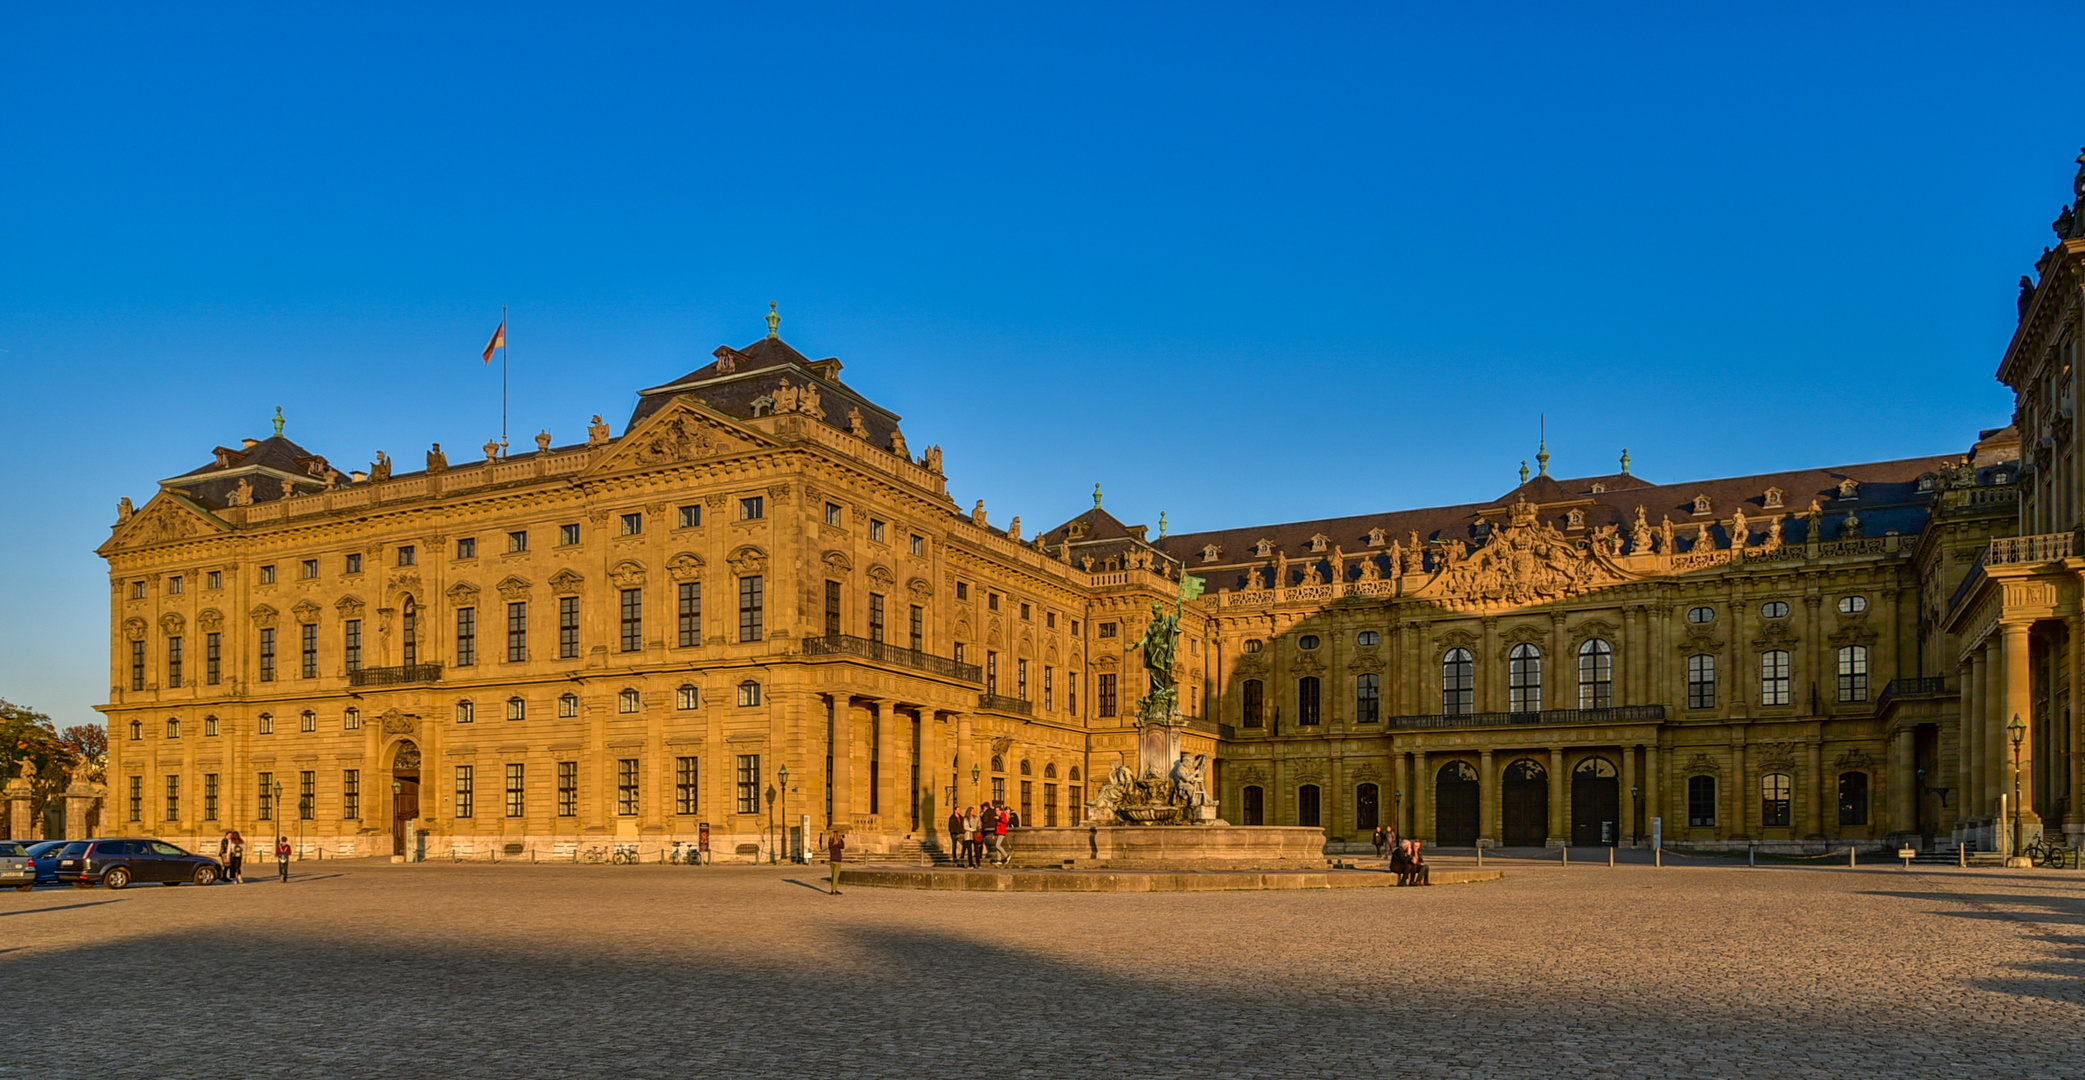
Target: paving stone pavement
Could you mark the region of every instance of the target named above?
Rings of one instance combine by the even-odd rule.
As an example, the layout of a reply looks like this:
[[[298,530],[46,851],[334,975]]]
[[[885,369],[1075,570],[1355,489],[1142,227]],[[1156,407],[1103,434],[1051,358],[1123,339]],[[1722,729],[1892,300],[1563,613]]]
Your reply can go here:
[[[423,865],[353,862],[299,863],[293,882],[0,894],[0,1077],[275,1075],[385,1077],[810,1076],[823,1077],[2005,1077],[2085,1075],[2085,873],[2046,871],[1512,865],[1504,881],[1444,888],[1165,894],[968,894],[856,888],[825,896],[822,867]]]

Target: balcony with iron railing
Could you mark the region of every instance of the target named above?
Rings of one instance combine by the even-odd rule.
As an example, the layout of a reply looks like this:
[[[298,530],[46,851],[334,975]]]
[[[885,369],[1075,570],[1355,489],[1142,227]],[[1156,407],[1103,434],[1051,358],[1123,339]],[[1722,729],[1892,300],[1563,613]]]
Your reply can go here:
[[[1596,709],[1562,709],[1533,712],[1496,712],[1453,714],[1426,714],[1385,718],[1385,729],[1410,730],[1445,729],[1518,725],[1547,725],[1560,726],[1660,722],[1666,718],[1666,707],[1661,704]]]
[[[803,653],[808,656],[845,656],[909,668],[946,678],[980,684],[983,680],[981,667],[890,643],[846,635],[826,635],[803,639]]]
[[[1987,567],[2031,565],[2058,561],[2071,557],[2078,551],[2077,535],[2074,531],[1994,539],[1981,553],[1950,598],[1947,612],[1955,613],[1987,576]]]
[[[1033,703],[1026,700],[989,693],[979,694],[979,709],[1026,716],[1033,714]]]
[[[1942,696],[1950,693],[1946,677],[1937,675],[1894,679],[1888,682],[1877,700],[1876,710],[1881,713],[1893,700]]]
[[[442,672],[442,664],[414,664],[385,667],[361,668],[348,673],[349,683],[351,687],[376,687],[440,681]]]

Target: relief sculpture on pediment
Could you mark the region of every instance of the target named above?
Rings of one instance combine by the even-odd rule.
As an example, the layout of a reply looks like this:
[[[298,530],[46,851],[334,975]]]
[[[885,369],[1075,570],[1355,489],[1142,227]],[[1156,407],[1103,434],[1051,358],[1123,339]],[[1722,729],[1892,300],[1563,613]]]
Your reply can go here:
[[[1464,556],[1450,559],[1420,595],[1462,604],[1517,606],[1559,600],[1628,579],[1616,566],[1580,542],[1563,535],[1553,526],[1537,520],[1533,505],[1521,501],[1513,508],[1512,525],[1494,528],[1487,543]]]

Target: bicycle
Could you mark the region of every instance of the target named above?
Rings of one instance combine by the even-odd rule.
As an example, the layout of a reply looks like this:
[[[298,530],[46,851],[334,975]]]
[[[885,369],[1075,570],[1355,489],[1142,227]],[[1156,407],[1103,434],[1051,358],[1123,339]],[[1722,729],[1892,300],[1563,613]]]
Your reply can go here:
[[[2032,865],[2039,867],[2065,868],[2066,864],[2076,866],[2077,851],[2045,833],[2022,848],[2021,854],[2029,858]]]
[[[669,862],[686,865],[701,865],[701,856],[699,846],[695,844],[676,841]]]
[[[614,851],[610,857],[610,861],[615,864],[626,865],[636,864],[639,860],[637,848],[635,845],[617,845]]]
[[[586,849],[579,854],[578,861],[588,863],[600,863],[608,861],[609,853],[606,847],[597,846]]]

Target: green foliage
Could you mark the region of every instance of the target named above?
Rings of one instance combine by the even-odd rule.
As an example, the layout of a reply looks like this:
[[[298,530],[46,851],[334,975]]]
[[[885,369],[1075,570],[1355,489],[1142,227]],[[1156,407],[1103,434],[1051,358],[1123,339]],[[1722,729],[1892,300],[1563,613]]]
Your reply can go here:
[[[45,807],[70,784],[72,769],[85,762],[93,778],[99,779],[105,769],[107,757],[107,731],[97,724],[70,728],[61,733],[47,715],[0,699],[0,785],[11,781],[19,774],[23,761],[31,766],[32,795],[31,800],[32,816],[41,821]]]

